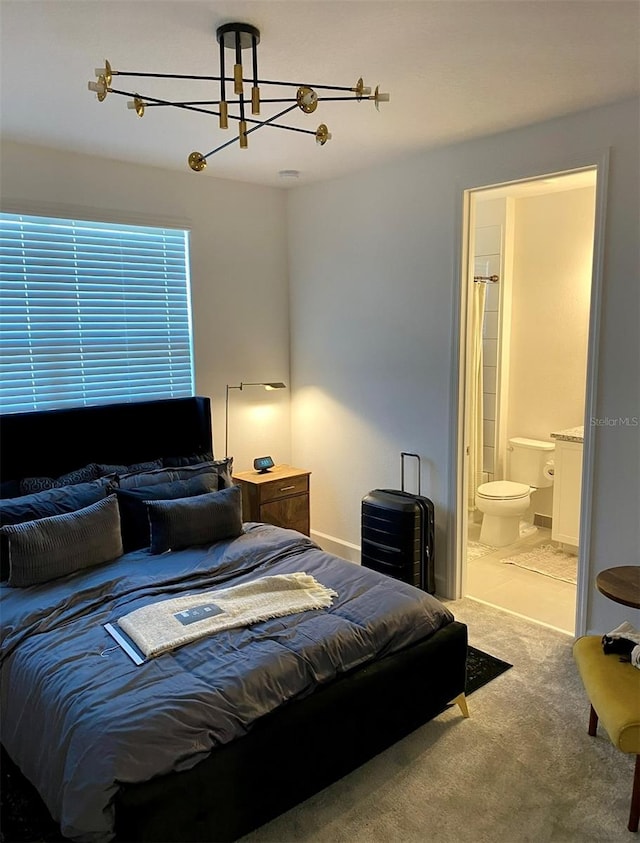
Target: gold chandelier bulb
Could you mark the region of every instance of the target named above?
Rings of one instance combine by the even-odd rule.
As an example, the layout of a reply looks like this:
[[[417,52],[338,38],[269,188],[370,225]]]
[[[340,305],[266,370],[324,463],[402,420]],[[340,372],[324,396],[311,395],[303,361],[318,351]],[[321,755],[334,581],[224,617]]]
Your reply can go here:
[[[104,67],[95,69],[95,75],[97,78],[104,77],[107,85],[110,86],[112,81],[112,74],[114,73],[108,60],[105,60],[105,64]]]
[[[135,110],[138,117],[143,117],[145,110],[145,105],[141,98],[136,97],[132,100],[127,102],[127,109]]]
[[[88,84],[88,89],[96,93],[97,98],[100,102],[104,101],[108,92],[107,84],[104,76],[100,76],[97,82],[90,81]]]
[[[316,110],[318,102],[318,94],[311,88],[306,86],[302,86],[298,89],[296,99],[298,107],[305,113],[311,113]]]
[[[189,155],[188,160],[189,167],[196,172],[201,172],[206,168],[207,164],[206,160],[200,152],[194,151]]]
[[[356,93],[356,99],[361,100],[364,95],[371,95],[371,88],[364,85],[362,77],[360,77],[357,82],[355,86],[351,89]]]
[[[383,93],[379,91],[379,86],[376,86],[374,94],[368,98],[374,100],[376,110],[379,110],[379,102],[389,102],[390,98],[389,93]]]
[[[333,137],[325,124],[320,124],[316,131],[316,141],[319,145],[323,145]]]

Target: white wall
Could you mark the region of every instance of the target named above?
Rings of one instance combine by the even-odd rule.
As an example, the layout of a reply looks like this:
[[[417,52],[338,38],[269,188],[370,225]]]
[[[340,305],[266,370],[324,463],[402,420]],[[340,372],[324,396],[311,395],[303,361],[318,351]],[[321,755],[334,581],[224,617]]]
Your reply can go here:
[[[585,392],[595,206],[595,188],[587,187],[541,195],[514,199],[514,254],[512,279],[511,332],[509,351],[510,371],[508,390],[507,435],[549,440],[552,432],[584,424]],[[552,488],[538,490],[534,499],[535,513],[552,516]]]
[[[6,210],[65,215],[76,212],[134,224],[175,219],[191,229],[190,245],[196,393],[212,397],[215,453],[221,457],[224,452],[225,384],[268,380],[289,382],[289,328],[285,198],[282,190],[216,179],[207,175],[131,165],[98,158],[3,142],[0,152],[2,208]],[[257,387],[231,393],[229,452],[235,457],[235,469],[250,468],[252,458],[269,452],[278,463],[290,461],[289,390],[268,393]]]
[[[360,542],[360,499],[370,488],[399,486],[399,451],[417,451],[423,458],[422,490],[435,501],[437,526],[437,583],[440,594],[452,588],[454,562],[449,541],[454,504],[457,383],[458,306],[463,190],[596,164],[608,148],[610,157],[596,403],[598,418],[640,416],[638,201],[639,130],[638,101],[630,100],[488,138],[417,154],[345,179],[299,188],[289,194],[289,229],[293,384],[292,445],[294,462],[312,470],[312,528],[355,545]],[[611,565],[638,563],[640,495],[640,429],[630,426],[594,428],[596,494],[593,503],[587,601],[588,628],[603,632],[626,618],[638,625],[640,613],[618,606],[594,591],[595,573]]]

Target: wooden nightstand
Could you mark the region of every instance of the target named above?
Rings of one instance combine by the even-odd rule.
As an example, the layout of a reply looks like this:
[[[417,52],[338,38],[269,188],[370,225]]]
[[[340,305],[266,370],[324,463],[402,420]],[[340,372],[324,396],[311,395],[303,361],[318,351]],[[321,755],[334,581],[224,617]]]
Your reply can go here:
[[[309,478],[311,472],[286,465],[278,465],[268,472],[263,474],[253,471],[240,472],[233,475],[233,481],[242,487],[243,521],[265,522],[278,526],[296,530],[309,536],[310,530]]]

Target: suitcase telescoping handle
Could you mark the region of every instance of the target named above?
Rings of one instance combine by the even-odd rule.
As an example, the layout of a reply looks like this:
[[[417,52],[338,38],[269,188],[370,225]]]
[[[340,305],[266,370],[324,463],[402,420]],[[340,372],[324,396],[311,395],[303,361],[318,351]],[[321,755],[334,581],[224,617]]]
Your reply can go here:
[[[411,457],[416,459],[418,463],[417,485],[418,487],[417,494],[421,496],[421,459],[418,454],[407,452],[401,452],[401,488],[404,493],[405,489],[405,473],[404,469],[405,463],[405,457]]]

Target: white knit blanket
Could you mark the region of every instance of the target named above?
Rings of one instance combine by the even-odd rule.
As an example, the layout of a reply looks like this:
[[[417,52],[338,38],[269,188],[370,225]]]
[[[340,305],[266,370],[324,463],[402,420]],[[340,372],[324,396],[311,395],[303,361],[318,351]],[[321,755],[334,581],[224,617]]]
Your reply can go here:
[[[233,587],[165,600],[137,609],[119,619],[118,624],[148,659],[210,634],[236,627],[246,626],[268,619],[306,611],[329,608],[338,593],[317,582],[313,576],[299,572],[288,574],[268,576]]]

